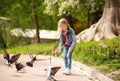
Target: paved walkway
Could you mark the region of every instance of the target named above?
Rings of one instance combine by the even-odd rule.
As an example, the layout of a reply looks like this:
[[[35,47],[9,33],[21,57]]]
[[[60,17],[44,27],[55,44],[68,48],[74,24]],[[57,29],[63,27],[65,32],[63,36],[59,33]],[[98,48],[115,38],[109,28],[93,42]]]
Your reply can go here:
[[[19,72],[17,72],[15,67],[13,64],[12,68],[8,67],[9,66],[4,65],[4,60],[1,54],[0,56],[0,81],[48,81],[46,77],[46,71],[44,71],[44,69],[48,68],[50,64],[50,61],[48,60],[40,61],[36,61],[34,64],[32,68],[27,66],[21,71]],[[73,66],[72,70],[72,74],[70,75],[66,75],[62,74],[63,69],[64,71],[64,67],[63,60],[61,59],[59,59],[52,57],[51,64],[51,66],[60,66],[62,67],[56,74],[54,78],[58,81],[90,81],[89,79],[80,72],[79,73],[78,69],[75,69],[77,68]],[[25,65],[26,62],[30,60],[29,56],[27,55],[21,55],[19,60],[17,61],[20,62]],[[41,55],[37,56],[37,58],[46,59],[44,58],[49,58],[49,56],[39,56]]]

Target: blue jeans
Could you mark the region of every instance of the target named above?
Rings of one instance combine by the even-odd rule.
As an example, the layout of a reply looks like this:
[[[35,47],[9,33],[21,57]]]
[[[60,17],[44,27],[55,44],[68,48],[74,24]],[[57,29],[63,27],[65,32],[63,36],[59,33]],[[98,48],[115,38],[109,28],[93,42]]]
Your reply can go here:
[[[63,57],[65,65],[65,68],[71,69],[72,59],[72,52],[70,55],[68,52],[70,46],[64,46],[63,53]]]

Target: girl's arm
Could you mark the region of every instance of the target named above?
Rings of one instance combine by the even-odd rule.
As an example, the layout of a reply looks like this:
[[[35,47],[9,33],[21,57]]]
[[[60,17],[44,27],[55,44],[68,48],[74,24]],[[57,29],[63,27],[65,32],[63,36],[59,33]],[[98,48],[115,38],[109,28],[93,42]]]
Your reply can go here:
[[[59,49],[57,50],[62,51],[63,45],[62,34],[62,32],[60,36],[60,40]]]
[[[76,43],[76,36],[74,31],[71,27],[71,36],[73,40],[71,45],[69,49],[71,52],[74,50]]]

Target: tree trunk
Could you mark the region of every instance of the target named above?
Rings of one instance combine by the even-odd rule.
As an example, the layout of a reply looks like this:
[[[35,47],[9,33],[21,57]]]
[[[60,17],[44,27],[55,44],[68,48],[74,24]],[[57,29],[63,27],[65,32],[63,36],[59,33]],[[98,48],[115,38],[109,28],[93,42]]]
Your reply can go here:
[[[88,18],[87,22],[88,20],[87,27],[88,29],[91,25],[91,19],[90,8],[88,11]]]
[[[36,32],[36,43],[40,43],[39,28],[38,19],[36,12],[35,11],[36,8],[35,1],[36,0],[32,0],[32,8],[33,18],[35,26]]]
[[[93,40],[97,41],[105,38],[109,38],[110,39],[116,37],[120,35],[120,0],[106,0],[105,6],[104,9],[103,14],[99,21],[91,26],[91,27],[83,31],[77,35],[77,42],[84,41],[89,41]]]

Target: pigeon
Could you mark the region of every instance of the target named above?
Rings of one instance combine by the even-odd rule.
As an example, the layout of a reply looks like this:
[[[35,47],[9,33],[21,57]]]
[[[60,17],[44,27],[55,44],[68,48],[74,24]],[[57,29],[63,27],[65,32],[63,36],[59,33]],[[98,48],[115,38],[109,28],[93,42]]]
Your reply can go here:
[[[44,69],[47,70],[47,78],[51,81],[57,81],[53,76],[56,74],[61,67],[57,66],[59,67],[51,67],[50,65],[48,69]]]
[[[51,75],[53,75],[54,76],[58,71],[61,67],[52,67],[51,70]]]
[[[50,59],[51,58],[42,59],[38,59],[36,58],[38,57],[34,56],[33,55],[29,50],[27,47],[28,53],[28,54],[31,60],[27,62],[26,63],[27,66],[32,67],[33,67],[33,63],[36,61],[41,61]]]
[[[6,59],[6,64],[9,65],[9,62],[10,58],[9,54],[5,49],[3,52],[3,58]]]
[[[17,70],[18,71],[19,71],[25,67],[23,64],[16,62],[15,61],[15,66]]]
[[[19,53],[17,54],[12,56],[9,61],[10,63],[11,64],[12,64],[18,60],[21,54]]]
[[[7,60],[7,63],[5,63],[9,66],[11,66],[11,64],[12,64],[18,60],[21,54],[19,53],[15,55],[11,56],[11,59],[9,54],[5,49],[3,52],[3,58]]]
[[[49,76],[48,79],[48,80],[53,81],[57,81],[53,76]]]
[[[37,56],[33,57],[31,61],[27,62],[26,63],[27,66],[33,67],[33,63],[36,61],[36,57]]]
[[[44,70],[47,70],[47,76],[52,76],[50,75],[54,76],[58,71],[61,67],[60,66],[54,67],[49,66],[49,68]]]

